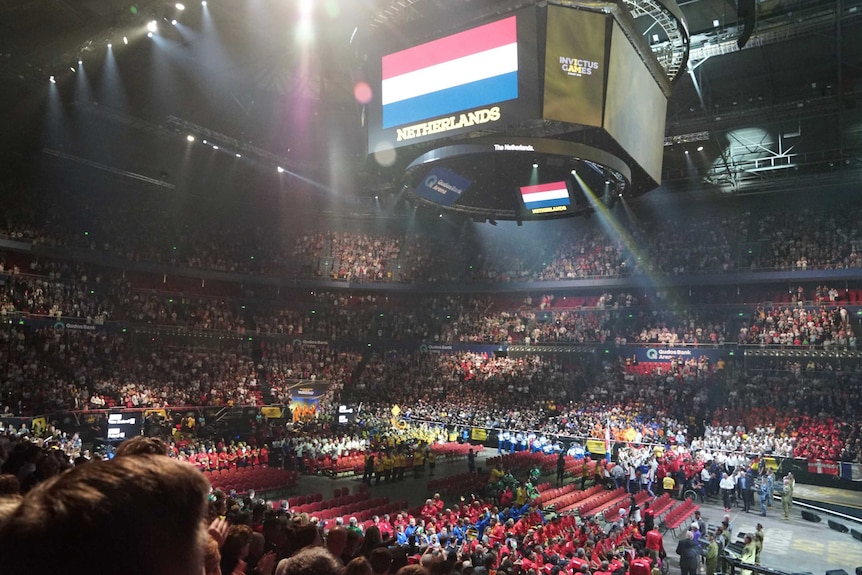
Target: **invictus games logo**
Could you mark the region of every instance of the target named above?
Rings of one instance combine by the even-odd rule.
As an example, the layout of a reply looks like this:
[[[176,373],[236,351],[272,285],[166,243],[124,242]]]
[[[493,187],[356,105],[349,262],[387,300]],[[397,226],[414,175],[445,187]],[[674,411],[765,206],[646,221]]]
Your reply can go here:
[[[599,69],[599,62],[560,56],[559,61],[562,70],[568,75],[579,77],[592,75],[594,71]]]

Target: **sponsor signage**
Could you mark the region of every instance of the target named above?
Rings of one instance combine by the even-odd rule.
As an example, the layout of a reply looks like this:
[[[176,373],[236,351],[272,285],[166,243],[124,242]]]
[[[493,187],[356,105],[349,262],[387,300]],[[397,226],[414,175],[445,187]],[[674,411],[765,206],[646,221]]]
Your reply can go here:
[[[415,194],[424,199],[445,206],[452,206],[471,185],[472,181],[465,178],[445,167],[435,167],[415,189]]]
[[[705,356],[711,364],[716,363],[722,354],[720,350],[711,348],[689,347],[657,347],[624,347],[620,348],[619,352],[622,357],[636,357],[639,362],[666,363],[670,363],[675,360],[679,362],[684,362],[693,359],[699,359]]]

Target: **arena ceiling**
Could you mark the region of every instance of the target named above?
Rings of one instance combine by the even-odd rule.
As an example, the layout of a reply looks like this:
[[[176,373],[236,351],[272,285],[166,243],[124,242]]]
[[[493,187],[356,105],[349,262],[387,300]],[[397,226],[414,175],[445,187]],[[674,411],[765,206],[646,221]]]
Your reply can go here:
[[[825,170],[839,178],[862,167],[862,123],[855,103],[862,90],[862,0],[756,0],[758,23],[748,44],[741,50],[735,45],[740,32],[735,0],[679,0],[691,34],[689,66],[677,83],[668,110],[664,180],[682,185],[709,183],[726,191],[757,190],[813,170],[820,178]],[[455,13],[460,23],[484,19],[533,1],[513,0],[313,0],[315,43],[306,46],[297,41],[295,29],[302,0],[209,0],[209,9],[229,59],[204,63],[206,73],[224,79],[217,94],[188,102],[150,97],[150,92],[129,79],[126,88],[131,106],[124,112],[164,126],[170,117],[183,118],[282,155],[298,143],[287,134],[271,135],[271,112],[287,100],[320,102],[317,114],[337,117],[335,128],[348,126],[358,134],[341,145],[351,162],[364,158],[361,132],[353,90],[365,52],[373,41],[405,42],[407,38],[429,38],[449,30]],[[145,0],[132,4],[127,0],[4,0],[0,5],[0,81],[6,87],[0,101],[6,109],[44,87],[50,75],[68,74],[79,59],[103,58],[107,41],[117,42],[152,19],[167,23],[176,13],[175,1]],[[658,47],[668,39],[647,15],[636,20],[648,42]],[[202,12],[195,0],[180,20]],[[318,130],[324,141],[334,128],[330,124]],[[703,145],[703,156],[691,156]],[[648,0],[625,0],[631,4]]]

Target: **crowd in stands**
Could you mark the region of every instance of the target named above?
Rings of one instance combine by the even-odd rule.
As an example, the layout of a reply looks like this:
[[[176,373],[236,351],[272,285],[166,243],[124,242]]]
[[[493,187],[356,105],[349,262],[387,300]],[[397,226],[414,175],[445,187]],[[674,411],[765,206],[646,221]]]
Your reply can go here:
[[[332,398],[351,377],[359,361],[359,355],[287,342],[278,345],[261,343],[257,361],[252,356],[254,350],[240,344],[222,349],[184,344],[161,343],[157,338],[137,342],[130,333],[46,328],[36,330],[15,327],[0,331],[0,359],[4,372],[0,385],[2,396],[0,412],[26,415],[67,410],[205,405],[222,406],[237,405],[288,404],[291,400],[291,386],[300,380],[324,379],[330,384],[325,394],[319,398],[322,406],[328,409]]]
[[[762,216],[757,224],[757,240],[760,248],[750,256],[749,268],[756,269],[804,270],[817,268],[836,269],[856,268],[862,265],[862,259],[858,250],[860,237],[858,227],[852,213],[838,211],[801,208],[777,207]]]
[[[759,369],[753,369],[743,377],[729,379],[727,387],[727,396],[722,408],[713,413],[712,439],[706,438],[708,444],[738,445],[752,451],[771,452],[784,456],[792,455],[810,460],[860,460],[857,446],[858,432],[859,394],[862,390],[862,369],[859,365],[835,366],[829,363],[818,364],[812,360],[804,363],[793,361],[781,362]]]
[[[193,212],[171,209],[154,199],[134,210],[113,198],[62,197],[48,219],[40,219],[36,208],[15,211],[0,224],[0,233],[10,239],[103,254],[125,260],[249,274],[276,274],[357,282],[409,282],[424,283],[478,281],[485,282],[544,281],[651,274],[678,275],[745,270],[780,269],[789,270],[858,268],[862,262],[855,248],[861,239],[852,219],[853,204],[837,209],[756,208],[733,210],[703,210],[674,214],[673,225],[666,225],[665,214],[620,219],[623,230],[617,238],[596,221],[582,222],[571,230],[550,229],[537,241],[492,241],[471,230],[454,233],[448,228],[421,234],[393,223],[387,230],[370,221],[333,221],[328,232],[299,221],[287,226],[278,215],[247,206],[227,213],[216,208],[195,206]]]
[[[22,314],[81,320],[94,325],[103,325],[108,321],[248,334],[307,335],[327,341],[380,339],[432,341],[446,343],[604,343],[611,335],[616,344],[643,343],[664,345],[721,344],[726,340],[726,323],[721,311],[705,312],[690,308],[660,309],[638,306],[638,300],[625,292],[602,294],[586,308],[573,301],[546,295],[534,304],[520,301],[501,306],[491,297],[432,296],[394,299],[369,296],[346,297],[329,294],[309,301],[286,301],[280,297],[212,296],[157,291],[139,287],[119,273],[61,262],[32,259],[28,274],[21,273],[20,268],[9,270],[0,295],[0,315]],[[855,338],[843,310],[844,330],[836,344],[853,345]],[[631,311],[620,315],[621,306]]]
[[[858,397],[862,397],[862,381],[858,367],[790,363],[765,370],[753,370],[724,382],[723,374],[701,356],[642,368],[625,358],[607,364],[600,373],[586,372],[580,363],[561,362],[543,354],[512,357],[472,352],[389,351],[372,353],[366,360],[358,353],[289,341],[262,341],[234,348],[213,349],[155,341],[142,341],[131,334],[83,330],[30,329],[16,326],[0,331],[0,359],[5,367],[2,383],[3,413],[21,415],[58,411],[126,407],[289,404],[297,381],[319,379],[327,383],[316,409],[327,415],[338,402],[366,406],[362,417],[385,420],[393,403],[402,405],[406,419],[443,425],[531,432],[577,438],[602,438],[608,421],[614,438],[636,442],[692,441],[700,448],[833,460],[848,456],[858,460]],[[700,438],[688,432],[693,415],[709,411],[710,396],[718,390],[725,394]]]
[[[531,429],[544,433],[599,437],[604,419],[645,441],[676,435],[676,427],[685,419],[680,404],[699,412],[706,403],[714,366],[697,357],[644,368],[629,365],[586,386],[582,368],[538,356],[511,358],[472,353],[374,352],[364,363],[361,355],[325,345],[305,345],[289,340],[258,341],[240,349],[217,350],[151,341],[144,345],[139,334],[27,328],[14,325],[2,331],[3,413],[20,414],[93,408],[290,403],[293,382],[304,379],[328,381],[319,409],[327,413],[335,401],[365,402],[371,408],[389,409],[374,399],[397,398],[412,417],[444,424],[506,429]],[[683,344],[724,341],[725,324],[719,315],[681,308],[661,311],[635,308],[559,311],[554,297],[520,301],[517,311],[497,311],[495,299],[433,296],[419,300],[419,305],[401,314],[404,304],[368,296],[349,298],[323,292],[311,303],[321,314],[290,312],[287,336],[323,325],[343,326],[331,334],[335,340],[344,335],[368,336],[370,331],[407,337],[418,333],[433,341],[516,342],[601,342],[614,334],[615,343]],[[779,378],[758,373],[731,383],[717,425],[743,425],[743,440],[706,432],[703,446],[797,455],[813,459],[858,458],[854,395],[859,382],[855,374],[815,370],[794,364]],[[3,292],[4,313],[25,312],[62,318],[86,316],[96,326],[102,317],[154,318],[157,323],[218,330],[218,320],[243,311],[231,298],[188,298],[144,293],[86,269],[40,261],[33,269],[45,275],[10,274]],[[757,309],[752,324],[782,328],[803,324],[812,333],[829,332],[853,334],[845,307],[797,307]],[[604,305],[637,300],[626,293],[598,297]],[[784,414],[803,408],[807,418],[791,425]],[[666,418],[659,433],[651,425]],[[829,300],[831,289],[815,290]],[[450,403],[453,396],[460,397],[457,410]],[[101,293],[126,294],[100,299]]]
[[[743,325],[739,333],[739,344],[768,344],[800,347],[798,346],[821,345],[828,349],[833,346],[841,349],[856,348],[856,337],[851,325],[848,311],[845,307],[820,305],[818,309],[799,305],[787,307],[757,308],[749,325]],[[818,300],[823,297],[818,287],[815,296]]]
[[[368,416],[385,420],[385,412],[397,399],[410,419],[452,426],[471,426],[601,438],[609,420],[614,437],[659,442],[680,437],[709,449],[794,454],[812,459],[859,458],[858,373],[791,364],[782,375],[755,373],[728,381],[722,410],[708,407],[717,369],[702,357],[647,366],[634,365],[628,358],[599,374],[545,355],[502,357],[470,352],[428,353],[375,346],[354,353],[332,343],[388,340],[488,344],[646,344],[652,346],[722,345],[737,335],[738,344],[856,350],[853,319],[847,307],[858,290],[825,285],[797,288],[737,319],[718,306],[697,306],[698,301],[721,301],[722,295],[661,292],[602,291],[590,296],[455,296],[447,295],[407,296],[318,291],[303,296],[266,287],[251,287],[158,289],[159,281],[121,272],[108,261],[102,266],[81,263],[70,249],[68,259],[51,259],[8,252],[1,260],[0,317],[78,319],[90,326],[129,325],[130,333],[113,330],[73,331],[8,323],[0,333],[2,412],[14,414],[93,408],[289,403],[295,380],[326,380],[327,390],[318,409],[327,414],[336,401],[365,402]],[[154,206],[144,209],[139,226],[128,223],[131,214],[111,205],[86,204],[69,210],[97,222],[88,231],[67,213],[46,222],[6,221],[8,238],[121,258],[252,274],[282,273],[357,281],[544,281],[648,273],[682,274],[764,267],[765,249],[751,249],[754,260],[741,263],[729,256],[772,230],[751,212],[680,217],[674,228],[641,221],[619,239],[610,239],[601,226],[590,225],[573,232],[552,231],[543,241],[505,244],[470,236],[453,259],[452,238],[390,230],[309,231],[301,226],[266,238],[266,217],[257,226],[231,220],[217,235],[209,213],[181,226]],[[805,211],[800,239],[784,241],[770,265],[795,269],[856,266],[855,236],[844,217]],[[168,327],[242,335],[284,336],[214,347],[143,337],[133,326]],[[700,437],[691,437],[691,413],[715,411]],[[300,336],[319,340],[305,345],[292,340]],[[789,421],[793,410],[804,411],[803,419]],[[810,242],[828,247],[811,251]],[[642,248],[629,252],[633,240]]]

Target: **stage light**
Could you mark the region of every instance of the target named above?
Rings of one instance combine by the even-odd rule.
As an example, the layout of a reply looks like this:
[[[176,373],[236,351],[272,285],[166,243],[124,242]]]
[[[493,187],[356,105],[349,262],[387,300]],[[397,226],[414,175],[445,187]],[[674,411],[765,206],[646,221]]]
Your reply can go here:
[[[697,149],[698,153],[699,152],[703,151],[704,147],[703,146],[699,146]]]
[[[375,200],[379,200],[379,196],[377,195],[375,195],[374,198]]]
[[[237,158],[241,158],[242,157],[240,153],[236,153],[235,155]]]
[[[207,5],[207,0],[202,0],[201,5],[204,7],[208,6]]]
[[[171,22],[172,25],[176,26],[177,24],[177,20],[175,19],[174,18]]]
[[[53,84],[56,84],[56,80],[54,75],[51,75],[49,78],[49,82]]]
[[[112,43],[110,42],[107,43],[107,48],[111,49],[112,47]]]
[[[153,20],[147,24],[147,28],[149,32],[155,32],[158,30],[158,26],[157,21]]]
[[[78,61],[78,65],[81,66],[83,65],[83,62],[80,58]]]
[[[207,144],[208,143],[206,139],[202,140],[203,145],[204,144]]]
[[[215,145],[214,145],[211,147],[215,150],[219,150],[219,146]]]
[[[127,45],[128,45],[128,38],[124,36],[123,39],[124,44]]]
[[[74,73],[78,72],[77,71],[74,67],[70,67],[70,70]]]
[[[277,172],[280,173],[284,173],[285,169],[280,166],[277,167]]]
[[[716,26],[716,28],[720,26],[720,22],[718,19],[714,19],[712,23],[715,28]]]
[[[689,154],[689,150],[686,149],[685,152],[686,156],[687,155]]]
[[[188,137],[186,138],[188,142],[193,142],[195,141],[195,137],[191,134],[186,136]]]
[[[175,6],[177,10],[181,10],[179,11],[185,10],[185,5],[181,3],[177,3]]]
[[[152,32],[148,32],[147,35],[148,38],[153,38],[153,34]]]
[[[534,168],[538,168],[539,166],[540,165],[536,162],[533,162],[532,167]]]

